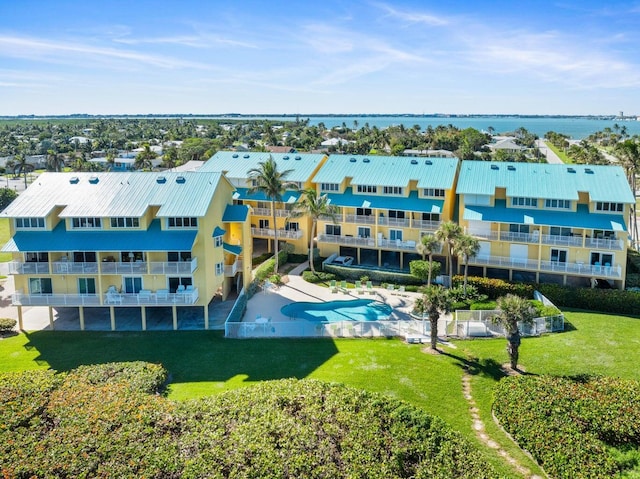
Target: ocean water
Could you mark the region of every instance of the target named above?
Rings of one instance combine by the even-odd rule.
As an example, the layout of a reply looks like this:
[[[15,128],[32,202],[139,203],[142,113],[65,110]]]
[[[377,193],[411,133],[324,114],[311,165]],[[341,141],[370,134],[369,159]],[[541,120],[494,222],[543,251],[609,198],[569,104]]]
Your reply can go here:
[[[573,139],[582,139],[609,126],[613,131],[616,124],[620,127],[625,127],[629,135],[640,134],[640,121],[636,121],[577,117],[539,117],[509,116],[462,117],[397,115],[393,116],[311,116],[299,115],[303,119],[309,118],[309,125],[317,125],[322,122],[326,127],[330,128],[344,124],[349,128],[354,128],[357,121],[357,127],[361,128],[368,123],[370,127],[376,126],[381,129],[394,125],[403,124],[407,129],[417,125],[423,130],[430,126],[446,125],[450,124],[461,129],[471,127],[481,131],[488,131],[489,127],[493,128],[496,134],[507,132],[512,132],[521,127],[541,137],[550,131],[566,134]],[[241,118],[254,119],[268,118],[273,121],[293,121],[294,116],[243,116]]]

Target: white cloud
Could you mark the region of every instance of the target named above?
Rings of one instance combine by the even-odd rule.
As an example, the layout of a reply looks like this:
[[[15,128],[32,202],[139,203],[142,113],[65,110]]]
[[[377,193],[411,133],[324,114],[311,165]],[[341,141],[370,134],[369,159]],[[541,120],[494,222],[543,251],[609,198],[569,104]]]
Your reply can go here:
[[[384,3],[374,3],[372,4],[385,12],[389,16],[410,23],[414,23],[432,26],[444,26],[449,24],[450,20],[446,18],[427,13],[419,12],[415,11],[401,10]]]

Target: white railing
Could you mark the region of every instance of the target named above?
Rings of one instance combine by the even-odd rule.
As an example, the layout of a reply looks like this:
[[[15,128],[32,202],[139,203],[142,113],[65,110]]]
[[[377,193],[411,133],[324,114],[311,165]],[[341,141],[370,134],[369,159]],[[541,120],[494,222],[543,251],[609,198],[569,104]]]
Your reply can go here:
[[[359,246],[368,246],[375,247],[375,240],[372,238],[362,238],[350,236],[330,235],[322,234],[318,236],[318,242],[338,244],[344,245]]]
[[[228,277],[234,277],[237,272],[242,270],[242,260],[238,259],[232,264],[230,265],[225,265],[224,268],[225,276]]]
[[[349,223],[366,224],[375,224],[375,215],[361,215],[347,214],[345,218],[345,222]]]
[[[193,258],[188,261],[149,262],[151,274],[192,274],[197,268],[197,258]]]
[[[620,250],[624,250],[624,242],[622,239],[610,238],[585,238],[585,246],[587,247],[601,249]]]
[[[409,227],[410,221],[408,218],[391,218],[380,216],[378,219],[378,224],[381,225],[399,227]]]
[[[414,219],[413,219],[412,222],[412,226],[415,228],[425,230],[430,230],[434,231],[438,229],[442,222],[440,221]]]
[[[270,208],[255,207],[252,214],[255,216],[272,216],[272,212]],[[290,211],[285,209],[276,209],[276,216],[279,217],[286,217],[289,215]]]
[[[24,306],[66,306],[70,307],[85,306],[138,306],[142,305],[149,306],[157,305],[160,306],[187,305],[196,303],[198,299],[198,288],[178,293],[171,293],[149,292],[149,294],[131,293],[105,293],[103,296],[103,303],[100,302],[100,296],[96,294],[89,294],[85,295],[77,294],[25,294],[21,292],[17,292],[12,295],[12,304]]]
[[[501,312],[497,310],[457,310],[454,315],[454,319],[448,320],[443,333],[447,336],[454,336],[463,338],[474,337],[505,336],[505,330],[501,325],[493,323],[492,318]],[[554,315],[554,316],[534,318],[532,324],[526,325],[520,322],[518,324],[518,329],[523,336],[535,336],[549,332],[564,331],[564,314]]]
[[[53,263],[53,269],[52,274],[94,274],[98,273],[98,269],[99,263],[95,262],[79,262],[61,261],[57,261]]]
[[[378,238],[378,247],[383,248],[387,248],[405,250],[416,251],[416,241],[386,240],[388,239],[382,239]]]
[[[582,247],[583,243],[583,236],[571,236],[553,235],[543,234],[541,240],[543,244],[558,246],[573,246]]]
[[[79,295],[81,294],[25,294],[21,292],[17,292],[12,295],[12,304],[18,306],[92,306],[100,306],[100,297],[95,294]]]
[[[278,238],[287,239],[298,239],[302,237],[303,233],[300,231],[288,230],[278,229]],[[255,228],[251,228],[252,234],[254,236],[260,236],[275,237],[274,229]]]
[[[101,264],[101,274],[146,274],[148,271],[148,263],[143,261],[127,262],[119,262],[103,261]]]
[[[8,268],[9,274],[48,274],[50,269],[49,267],[49,263],[45,262],[31,262],[13,261],[9,261],[8,264]]]
[[[508,257],[492,256],[477,256],[469,259],[469,264],[478,265],[503,267],[507,268],[536,270],[548,272],[553,272],[616,278],[620,278],[622,270],[620,265],[609,266],[605,265],[591,265],[578,262],[572,263],[543,260],[521,259]]]

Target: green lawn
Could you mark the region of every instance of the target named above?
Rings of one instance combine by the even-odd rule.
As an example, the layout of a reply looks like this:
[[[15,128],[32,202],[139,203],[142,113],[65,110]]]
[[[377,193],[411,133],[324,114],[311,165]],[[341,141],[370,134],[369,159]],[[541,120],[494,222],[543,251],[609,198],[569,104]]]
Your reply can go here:
[[[10,239],[9,220],[6,218],[2,218],[0,221],[0,245],[4,245]],[[11,253],[0,253],[0,262],[4,262],[11,261],[12,257]]]
[[[476,441],[471,425],[468,405],[462,395],[461,379],[464,366],[473,374],[473,392],[489,434],[524,465],[539,473],[539,469],[500,431],[491,418],[492,388],[501,377],[499,365],[507,362],[504,339],[457,341],[441,355],[424,354],[420,345],[408,345],[398,340],[330,339],[310,339],[226,340],[217,332],[148,332],[144,333],[36,332],[1,340],[0,371],[48,368],[64,371],[80,365],[113,361],[142,360],[162,363],[171,375],[170,398],[179,400],[213,394],[230,389],[247,386],[259,381],[291,377],[334,381],[400,398],[443,418],[472,441]],[[638,318],[579,312],[567,312],[569,330],[563,333],[524,339],[521,348],[521,363],[530,374],[572,374],[591,373],[639,379],[640,339]],[[494,452],[487,451],[493,464],[510,474],[510,470]]]
[[[563,163],[570,164],[574,162],[563,152],[563,151],[559,149],[549,141],[545,141],[546,146],[550,149],[560,158]]]

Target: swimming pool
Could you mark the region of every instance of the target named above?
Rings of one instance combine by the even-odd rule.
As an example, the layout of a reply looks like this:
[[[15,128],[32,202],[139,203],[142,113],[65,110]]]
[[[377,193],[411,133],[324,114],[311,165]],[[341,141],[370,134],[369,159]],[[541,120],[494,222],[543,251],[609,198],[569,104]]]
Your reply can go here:
[[[286,316],[297,319],[304,319],[314,322],[364,321],[374,321],[386,319],[390,316],[392,309],[389,305],[370,299],[357,299],[344,301],[339,300],[321,303],[307,302],[297,302],[286,305],[281,308],[281,313]]]

